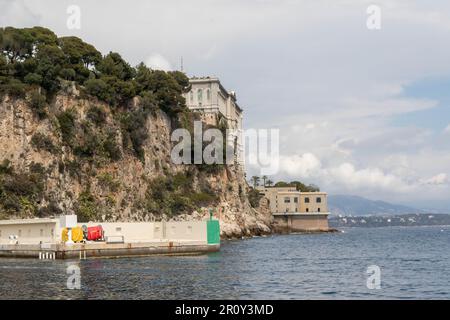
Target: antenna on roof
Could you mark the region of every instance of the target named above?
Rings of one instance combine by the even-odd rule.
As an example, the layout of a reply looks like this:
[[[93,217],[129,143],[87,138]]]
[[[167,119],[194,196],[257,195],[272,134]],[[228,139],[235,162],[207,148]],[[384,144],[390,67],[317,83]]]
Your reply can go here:
[[[184,69],[183,62],[183,56],[181,56],[180,67],[180,71],[183,72],[185,71],[182,69]]]

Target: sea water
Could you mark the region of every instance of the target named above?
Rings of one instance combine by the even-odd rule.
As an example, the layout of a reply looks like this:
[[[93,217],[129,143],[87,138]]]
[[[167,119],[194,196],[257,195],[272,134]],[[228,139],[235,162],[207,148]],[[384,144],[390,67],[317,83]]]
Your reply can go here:
[[[354,228],[342,229],[343,233],[279,235],[240,240],[222,241],[221,251],[204,255],[192,256],[158,256],[108,259],[43,261],[30,259],[0,259],[0,299],[450,299],[450,226],[434,226],[429,227]],[[67,270],[79,269],[79,289],[69,289],[68,280],[73,274]],[[373,266],[379,267],[379,290],[370,285]]]

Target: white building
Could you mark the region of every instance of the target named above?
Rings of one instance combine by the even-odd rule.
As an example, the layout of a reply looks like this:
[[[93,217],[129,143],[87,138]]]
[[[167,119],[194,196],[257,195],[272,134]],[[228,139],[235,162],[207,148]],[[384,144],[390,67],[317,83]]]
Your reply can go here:
[[[184,94],[186,101],[187,107],[192,110],[202,114],[202,120],[208,124],[218,126],[219,122],[224,120],[231,134],[228,138],[229,143],[234,144],[235,152],[235,160],[238,164],[243,165],[243,127],[242,123],[243,117],[243,111],[237,103],[236,95],[234,91],[228,91],[223,87],[218,78],[214,77],[194,77],[190,79],[191,90]]]

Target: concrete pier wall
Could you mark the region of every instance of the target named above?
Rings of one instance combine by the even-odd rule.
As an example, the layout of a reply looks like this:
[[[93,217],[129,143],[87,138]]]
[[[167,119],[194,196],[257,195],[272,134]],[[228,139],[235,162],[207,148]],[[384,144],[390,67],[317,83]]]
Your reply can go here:
[[[23,244],[35,244],[40,242],[49,243],[59,242],[61,238],[61,229],[59,223],[59,219],[25,219],[23,220],[8,220],[0,221],[0,244],[6,244],[10,242],[10,236],[15,236],[16,240]]]
[[[275,228],[277,232],[306,232],[327,231],[329,230],[328,219],[328,214],[320,213],[309,213],[305,214],[274,214]]]
[[[122,222],[106,223],[78,223],[79,226],[85,225],[89,227],[94,226],[101,225],[105,232],[105,237],[124,237],[125,242],[139,242],[165,239],[188,240],[193,240],[206,241],[207,237],[207,232],[206,221],[184,221],[182,222],[148,222],[126,223]]]
[[[125,242],[141,242],[167,239],[178,240],[186,240],[207,241],[207,221],[183,221],[181,222],[141,222],[129,223],[125,222],[103,223],[98,222],[86,223],[78,223],[79,226],[86,225],[87,227],[101,225],[105,232],[105,237],[123,237]],[[6,220],[0,221],[0,244],[8,244],[12,242],[10,236],[14,237],[13,243],[26,244],[51,243],[60,243],[62,230],[60,226],[60,219],[24,219],[22,220]]]
[[[145,256],[159,254],[175,255],[186,254],[199,254],[216,251],[220,250],[220,244],[209,245],[202,241],[179,241],[175,242],[169,241],[161,241],[159,242],[127,243],[116,244],[92,243],[67,245],[63,244],[42,245],[36,244],[0,244],[0,257],[17,258],[30,258],[50,260],[57,259],[84,259],[104,257],[112,258],[126,256]]]

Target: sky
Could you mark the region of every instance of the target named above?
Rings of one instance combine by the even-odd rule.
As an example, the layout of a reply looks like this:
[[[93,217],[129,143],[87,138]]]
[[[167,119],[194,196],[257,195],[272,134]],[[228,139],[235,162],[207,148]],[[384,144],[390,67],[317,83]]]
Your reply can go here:
[[[0,25],[20,27],[39,25],[50,28],[59,35],[75,35],[94,45],[104,54],[114,50],[134,65],[142,61],[152,68],[168,70],[180,69],[181,56],[188,76],[217,76],[228,90],[236,90],[239,105],[244,109],[244,128],[280,129],[280,170],[271,180],[298,180],[316,184],[331,194],[349,194],[414,206],[450,211],[450,2],[442,0],[380,0],[376,1],[352,0],[166,0],[100,1],[29,0],[0,0]],[[374,4],[380,8],[381,28],[373,31],[367,28],[367,8]],[[67,7],[78,4],[80,11],[80,29],[69,29]],[[259,173],[256,167],[247,166],[247,176]]]

